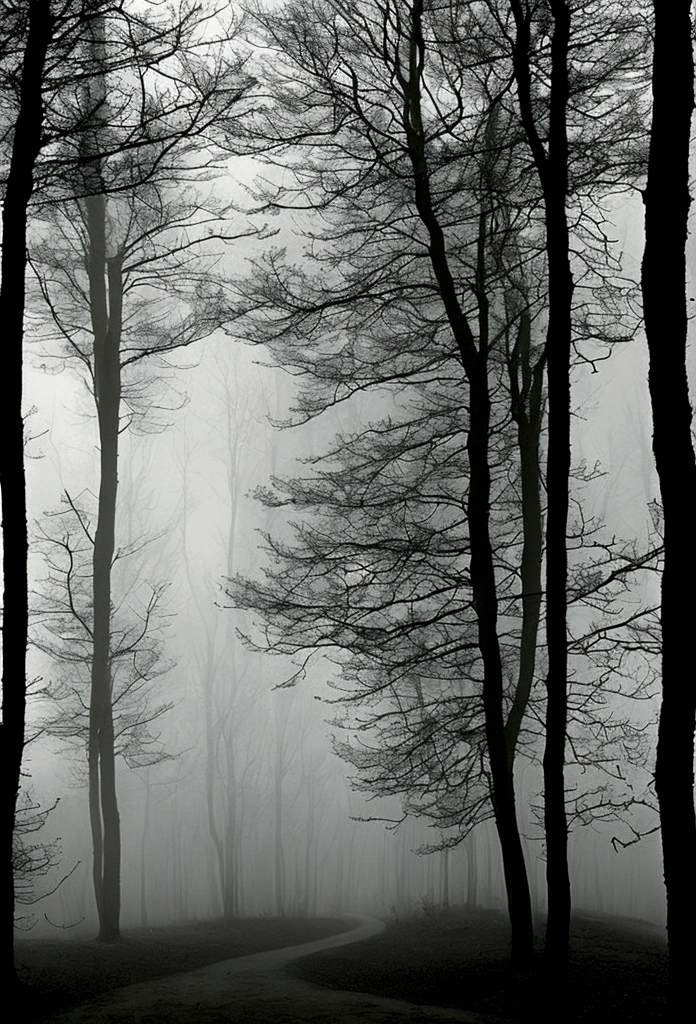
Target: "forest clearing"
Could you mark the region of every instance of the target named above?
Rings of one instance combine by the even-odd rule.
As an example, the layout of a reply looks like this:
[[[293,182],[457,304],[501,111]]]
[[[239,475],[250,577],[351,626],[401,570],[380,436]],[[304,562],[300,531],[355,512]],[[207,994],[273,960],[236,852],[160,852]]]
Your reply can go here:
[[[565,987],[550,1001],[536,971],[516,976],[509,973],[507,933],[503,914],[455,910],[431,911],[391,921],[380,935],[316,953],[292,949],[293,959],[251,958],[249,954],[284,943],[309,942],[355,926],[354,920],[298,920],[261,918],[126,932],[118,949],[96,950],[88,943],[68,939],[24,941],[18,947],[19,972],[26,987],[27,1024],[55,1021],[65,1024],[99,1024],[103,1021],[146,1021],[150,1024],[226,1024],[261,1021],[372,1024],[402,1020],[415,1024],[450,1020],[480,1024],[583,1024],[651,1024],[661,1020],[666,1000],[667,949],[661,929],[646,923],[598,916],[574,919],[571,938],[571,970]],[[177,988],[171,975],[216,962],[224,971],[188,973],[185,984]],[[244,958],[242,980],[231,968],[230,956]],[[356,1001],[354,993],[371,993],[381,1002]],[[102,996],[98,1012],[80,1007]],[[124,1002],[110,1002],[125,985]],[[158,986],[137,983],[159,978]],[[382,1004],[384,998],[402,1005]],[[446,1008],[462,1011],[448,1016]]]

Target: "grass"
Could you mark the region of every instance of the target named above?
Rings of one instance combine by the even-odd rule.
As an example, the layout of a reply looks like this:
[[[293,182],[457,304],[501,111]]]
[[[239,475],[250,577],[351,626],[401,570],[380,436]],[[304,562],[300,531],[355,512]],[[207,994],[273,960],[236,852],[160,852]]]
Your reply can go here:
[[[104,944],[91,940],[65,939],[20,939],[15,947],[18,973],[24,986],[23,1007],[27,1022],[86,1001],[111,989],[201,967],[226,959],[316,940],[355,927],[350,921],[335,919],[273,918],[250,918],[226,921],[222,920],[155,928],[125,931],[122,940],[113,944]]]
[[[551,992],[543,972],[540,954],[532,972],[512,974],[508,967],[508,930],[505,916],[491,911],[467,911],[458,908],[447,911],[428,910],[392,921],[383,934],[370,940],[305,957],[287,968],[298,978],[333,989],[361,991],[427,1005],[448,1006],[500,1016],[525,1024],[655,1024],[664,1020],[667,956],[663,932],[653,925],[596,915],[574,919],[570,970],[566,980]],[[81,1003],[113,988],[207,965],[216,961],[322,938],[354,926],[342,920],[258,918],[191,924],[126,932],[122,941],[111,946],[85,940],[19,940],[18,969],[26,988],[23,1021],[40,1021],[44,1015]]]
[[[291,964],[289,970],[298,978],[336,989],[357,990],[421,1004],[446,1006],[508,1017],[523,1024],[536,1024],[541,1021],[568,1024],[648,1024],[663,1020],[667,962],[666,943],[661,930],[649,924],[595,915],[573,919],[571,963],[567,978],[549,987],[544,974],[539,950],[533,971],[513,974],[508,967],[508,926],[504,915],[487,911],[456,911],[431,911],[394,921],[382,935],[363,943],[315,954]]]

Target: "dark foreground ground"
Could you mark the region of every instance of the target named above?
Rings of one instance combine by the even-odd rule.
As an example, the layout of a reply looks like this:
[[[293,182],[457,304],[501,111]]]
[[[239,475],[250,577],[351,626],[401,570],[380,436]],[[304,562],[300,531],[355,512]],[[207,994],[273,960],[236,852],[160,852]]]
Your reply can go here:
[[[453,1007],[508,1018],[524,1024],[540,1022],[610,1024],[666,1022],[663,1012],[666,977],[666,947],[661,929],[637,922],[597,917],[580,917],[574,921],[571,970],[566,985],[549,999],[541,969],[524,976],[510,975],[507,965],[507,933],[505,917],[491,912],[458,910],[423,913],[392,922],[383,934],[371,940],[305,957],[286,968],[298,979],[335,989],[361,991],[417,1003]],[[195,968],[229,958],[318,939],[354,926],[349,921],[258,918],[229,922],[215,922],[127,932],[123,941],[112,946],[81,940],[21,940],[18,951],[19,972],[26,987],[23,1021],[39,1021],[45,1013],[76,1005],[113,988]]]
[[[83,1003],[112,989],[202,967],[219,961],[320,939],[353,928],[354,922],[342,919],[250,918],[226,922],[222,920],[147,929],[126,930],[121,941],[115,944],[104,944],[91,940],[21,938],[16,947],[17,970],[24,987],[23,998],[27,1021],[39,1021],[45,1015]]]
[[[667,973],[666,941],[663,930],[647,923],[601,916],[577,916],[573,922],[571,964],[567,980],[550,996],[539,953],[535,971],[516,976],[508,969],[507,923],[504,915],[485,911],[466,912],[458,909],[416,915],[394,923],[382,935],[361,944],[324,952],[292,963],[287,969],[296,977],[332,988],[359,990],[421,1004],[433,1004],[506,1017],[528,1024],[544,1021],[556,1024],[610,1024],[668,1022],[664,1014]]]

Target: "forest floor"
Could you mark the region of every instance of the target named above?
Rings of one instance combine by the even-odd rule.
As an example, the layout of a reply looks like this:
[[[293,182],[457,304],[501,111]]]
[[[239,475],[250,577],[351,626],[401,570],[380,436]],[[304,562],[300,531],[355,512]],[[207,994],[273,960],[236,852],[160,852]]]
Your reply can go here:
[[[355,928],[355,921],[347,918],[281,918],[260,917],[190,923],[160,927],[125,930],[119,943],[107,944],[88,939],[19,937],[16,946],[17,971],[24,989],[23,1002],[27,1021],[41,1021],[52,1015],[85,1003],[113,990],[193,970],[232,959],[323,939]]]
[[[509,968],[508,923],[505,914],[480,910],[471,912],[458,908],[449,911],[429,910],[394,920],[383,934],[360,944],[325,952],[295,962],[287,968],[295,978],[333,988],[356,990],[422,1003],[458,1008],[528,1024],[629,1024],[655,1024],[666,1020],[667,947],[664,928],[645,922],[596,914],[577,914],[572,924],[570,969],[564,982],[551,989],[544,978],[540,937],[534,969],[526,973],[512,973]],[[537,933],[543,939],[543,922],[538,922]]]
[[[641,922],[587,915],[574,920],[571,967],[566,984],[548,999],[540,968],[525,975],[511,974],[507,966],[507,930],[504,916],[495,912],[426,911],[390,921],[384,932],[376,921],[355,930],[355,920],[249,919],[130,931],[115,945],[68,939],[42,940],[22,939],[18,944],[18,965],[25,988],[21,1024],[166,1024],[384,1024],[458,1021],[473,1024],[591,1024],[653,1024],[663,1020],[667,949],[663,929]]]

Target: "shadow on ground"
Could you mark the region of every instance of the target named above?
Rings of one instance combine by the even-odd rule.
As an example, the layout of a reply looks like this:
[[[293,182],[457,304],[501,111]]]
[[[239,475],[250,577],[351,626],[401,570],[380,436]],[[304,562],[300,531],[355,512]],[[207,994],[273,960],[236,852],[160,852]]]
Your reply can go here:
[[[588,916],[574,921],[572,966],[567,980],[550,999],[541,963],[527,975],[511,974],[507,964],[507,926],[503,914],[454,910],[422,913],[391,922],[383,932],[381,923],[364,919],[357,930],[355,920],[252,919],[133,931],[114,946],[75,940],[21,940],[18,961],[26,995],[23,1022],[49,1024],[262,1024],[383,1024],[457,1021],[481,1024],[554,1022],[558,1024],[656,1024],[663,1019],[667,951],[662,930],[643,923]]]

